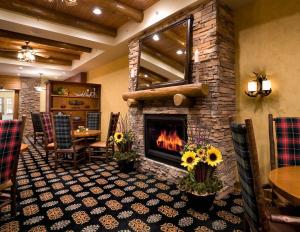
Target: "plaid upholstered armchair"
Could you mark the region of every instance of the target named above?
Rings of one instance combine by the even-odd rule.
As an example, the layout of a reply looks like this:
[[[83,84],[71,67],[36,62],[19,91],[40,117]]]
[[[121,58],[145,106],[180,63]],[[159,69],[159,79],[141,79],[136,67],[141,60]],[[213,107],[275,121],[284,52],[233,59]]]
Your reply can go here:
[[[264,201],[262,186],[261,184],[256,145],[252,123],[251,119],[247,119],[244,124],[239,124],[231,123],[231,127],[233,142],[236,154],[239,177],[240,178],[241,190],[244,205],[245,225],[245,231],[271,231],[285,232],[294,231],[300,231],[300,217],[299,212],[295,212],[297,216],[290,216],[291,212],[284,208],[275,208],[267,207]]]
[[[86,127],[92,130],[99,130],[100,126],[100,113],[96,112],[87,112],[87,122]]]
[[[33,113],[32,111],[31,115],[32,123],[34,132],[33,137],[34,135],[34,143],[36,143],[37,139],[37,138],[42,137],[43,137],[44,134],[43,131],[41,120],[40,113]]]
[[[269,114],[268,118],[269,120],[269,128],[270,150],[270,155],[271,169],[274,169],[278,167],[300,165],[300,118],[292,117],[281,117],[273,118],[273,114]],[[275,142],[278,145],[275,149]],[[275,136],[274,133],[274,128],[275,130]],[[277,152],[275,151],[277,147]]]
[[[19,156],[25,122],[25,117],[22,117],[22,120],[0,120],[0,198],[0,207],[4,206],[11,203],[11,212],[12,216],[16,216],[16,199],[17,183],[16,176]],[[10,198],[2,197],[1,195],[10,188]]]
[[[46,153],[46,159],[48,162],[48,157],[50,152],[54,150],[54,146],[53,129],[51,115],[50,113],[41,113],[40,115],[41,123],[43,131],[44,136],[43,137],[44,149]]]
[[[71,118],[69,115],[56,115],[52,117],[54,131],[54,138],[55,160],[55,167],[56,169],[59,162],[66,162],[73,163],[73,169],[77,169],[79,163],[86,158],[85,155],[85,146],[83,145],[84,139],[74,139]]]

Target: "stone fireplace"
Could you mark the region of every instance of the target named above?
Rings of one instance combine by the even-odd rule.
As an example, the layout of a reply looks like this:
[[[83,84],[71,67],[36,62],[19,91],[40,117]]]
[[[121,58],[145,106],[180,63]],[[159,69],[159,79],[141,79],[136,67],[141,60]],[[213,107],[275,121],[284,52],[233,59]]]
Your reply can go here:
[[[145,156],[150,159],[154,160],[177,167],[180,167],[180,159],[181,157],[180,152],[187,140],[186,115],[155,114],[144,114],[144,125],[145,131],[144,136]]]
[[[195,97],[191,106],[176,107],[171,99],[166,98],[155,100],[148,100],[138,105],[129,108],[129,114],[130,124],[137,137],[134,147],[139,155],[139,167],[142,171],[155,173],[160,178],[173,182],[177,182],[179,176],[183,175],[185,171],[178,166],[179,160],[178,151],[170,151],[170,149],[165,149],[166,144],[160,143],[157,140],[160,135],[169,137],[175,135],[173,125],[173,120],[186,121],[187,131],[182,128],[176,129],[176,134],[180,139],[184,141],[192,136],[193,131],[202,126],[211,128],[210,130],[209,141],[220,148],[222,152],[224,162],[217,168],[217,174],[223,183],[224,188],[219,192],[224,193],[231,191],[236,180],[235,157],[231,139],[231,135],[228,118],[236,113],[235,81],[234,64],[234,28],[231,9],[218,0],[210,0],[199,5],[191,9],[186,10],[168,21],[145,33],[151,33],[185,16],[192,14],[194,18],[193,25],[193,52],[197,49],[200,51],[200,63],[196,64],[192,62],[192,68],[191,83],[206,83],[209,87],[209,92],[207,96],[203,97]],[[139,44],[139,38],[134,38],[129,45],[129,65],[130,73],[136,73],[138,68]],[[136,91],[137,80],[136,76],[130,76],[129,89],[130,92]],[[154,124],[153,118],[163,120],[163,123]],[[155,129],[147,128],[152,125]],[[157,147],[158,144],[164,148]],[[155,138],[148,138],[152,136]]]

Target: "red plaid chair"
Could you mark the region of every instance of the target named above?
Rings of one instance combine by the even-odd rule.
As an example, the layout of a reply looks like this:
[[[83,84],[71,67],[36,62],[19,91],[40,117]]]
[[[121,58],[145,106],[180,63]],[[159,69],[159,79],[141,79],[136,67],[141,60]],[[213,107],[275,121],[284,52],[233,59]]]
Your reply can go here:
[[[0,195],[4,195],[6,190],[10,187],[10,197],[2,197],[0,203],[0,207],[4,206],[11,203],[11,207],[12,215],[15,216],[16,214],[16,187],[17,183],[16,179],[16,175],[20,150],[25,122],[25,117],[22,117],[22,120],[0,120]]]
[[[44,138],[43,136],[44,147],[46,154],[46,159],[48,160],[49,153],[54,150],[54,144],[53,129],[51,115],[50,113],[41,113],[40,115],[43,132]]]
[[[274,169],[278,167],[300,165],[300,118],[292,117],[281,117],[273,118],[273,114],[269,114],[269,129],[270,149],[270,153],[271,169]],[[274,136],[274,121],[275,123],[275,130],[276,136]],[[277,155],[276,152],[275,144],[277,144]]]

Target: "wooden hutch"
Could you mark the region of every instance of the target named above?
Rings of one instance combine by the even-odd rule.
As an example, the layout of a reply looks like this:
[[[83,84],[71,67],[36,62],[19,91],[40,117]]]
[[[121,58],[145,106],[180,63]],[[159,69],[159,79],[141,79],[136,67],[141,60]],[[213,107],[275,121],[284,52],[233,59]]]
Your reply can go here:
[[[73,119],[73,125],[75,129],[79,126],[86,126],[86,116],[87,112],[100,112],[101,107],[100,102],[101,104],[100,96],[101,98],[101,85],[96,84],[80,83],[73,82],[55,81],[49,81],[47,84],[47,112],[52,112],[50,113],[56,114],[60,112],[64,114],[71,115]]]

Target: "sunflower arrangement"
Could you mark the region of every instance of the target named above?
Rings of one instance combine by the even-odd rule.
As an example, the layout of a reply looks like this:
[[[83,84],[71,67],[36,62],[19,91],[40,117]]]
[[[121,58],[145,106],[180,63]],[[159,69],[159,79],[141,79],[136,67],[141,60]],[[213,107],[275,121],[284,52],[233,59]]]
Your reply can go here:
[[[215,170],[218,165],[223,161],[221,151],[216,147],[210,144],[196,143],[187,143],[184,147],[182,154],[181,161],[182,161],[181,165],[186,168],[188,172],[186,176],[182,178],[179,184],[180,189],[196,194],[200,195],[214,193],[222,188],[222,184],[215,175]]]
[[[119,122],[118,124],[118,128],[114,135],[110,137],[110,142],[116,145],[118,149],[117,150],[114,154],[114,158],[118,161],[122,160],[123,161],[134,161],[137,157],[136,153],[132,150],[132,146],[135,138],[134,132],[130,129],[129,129],[127,116],[124,118],[121,117]]]

